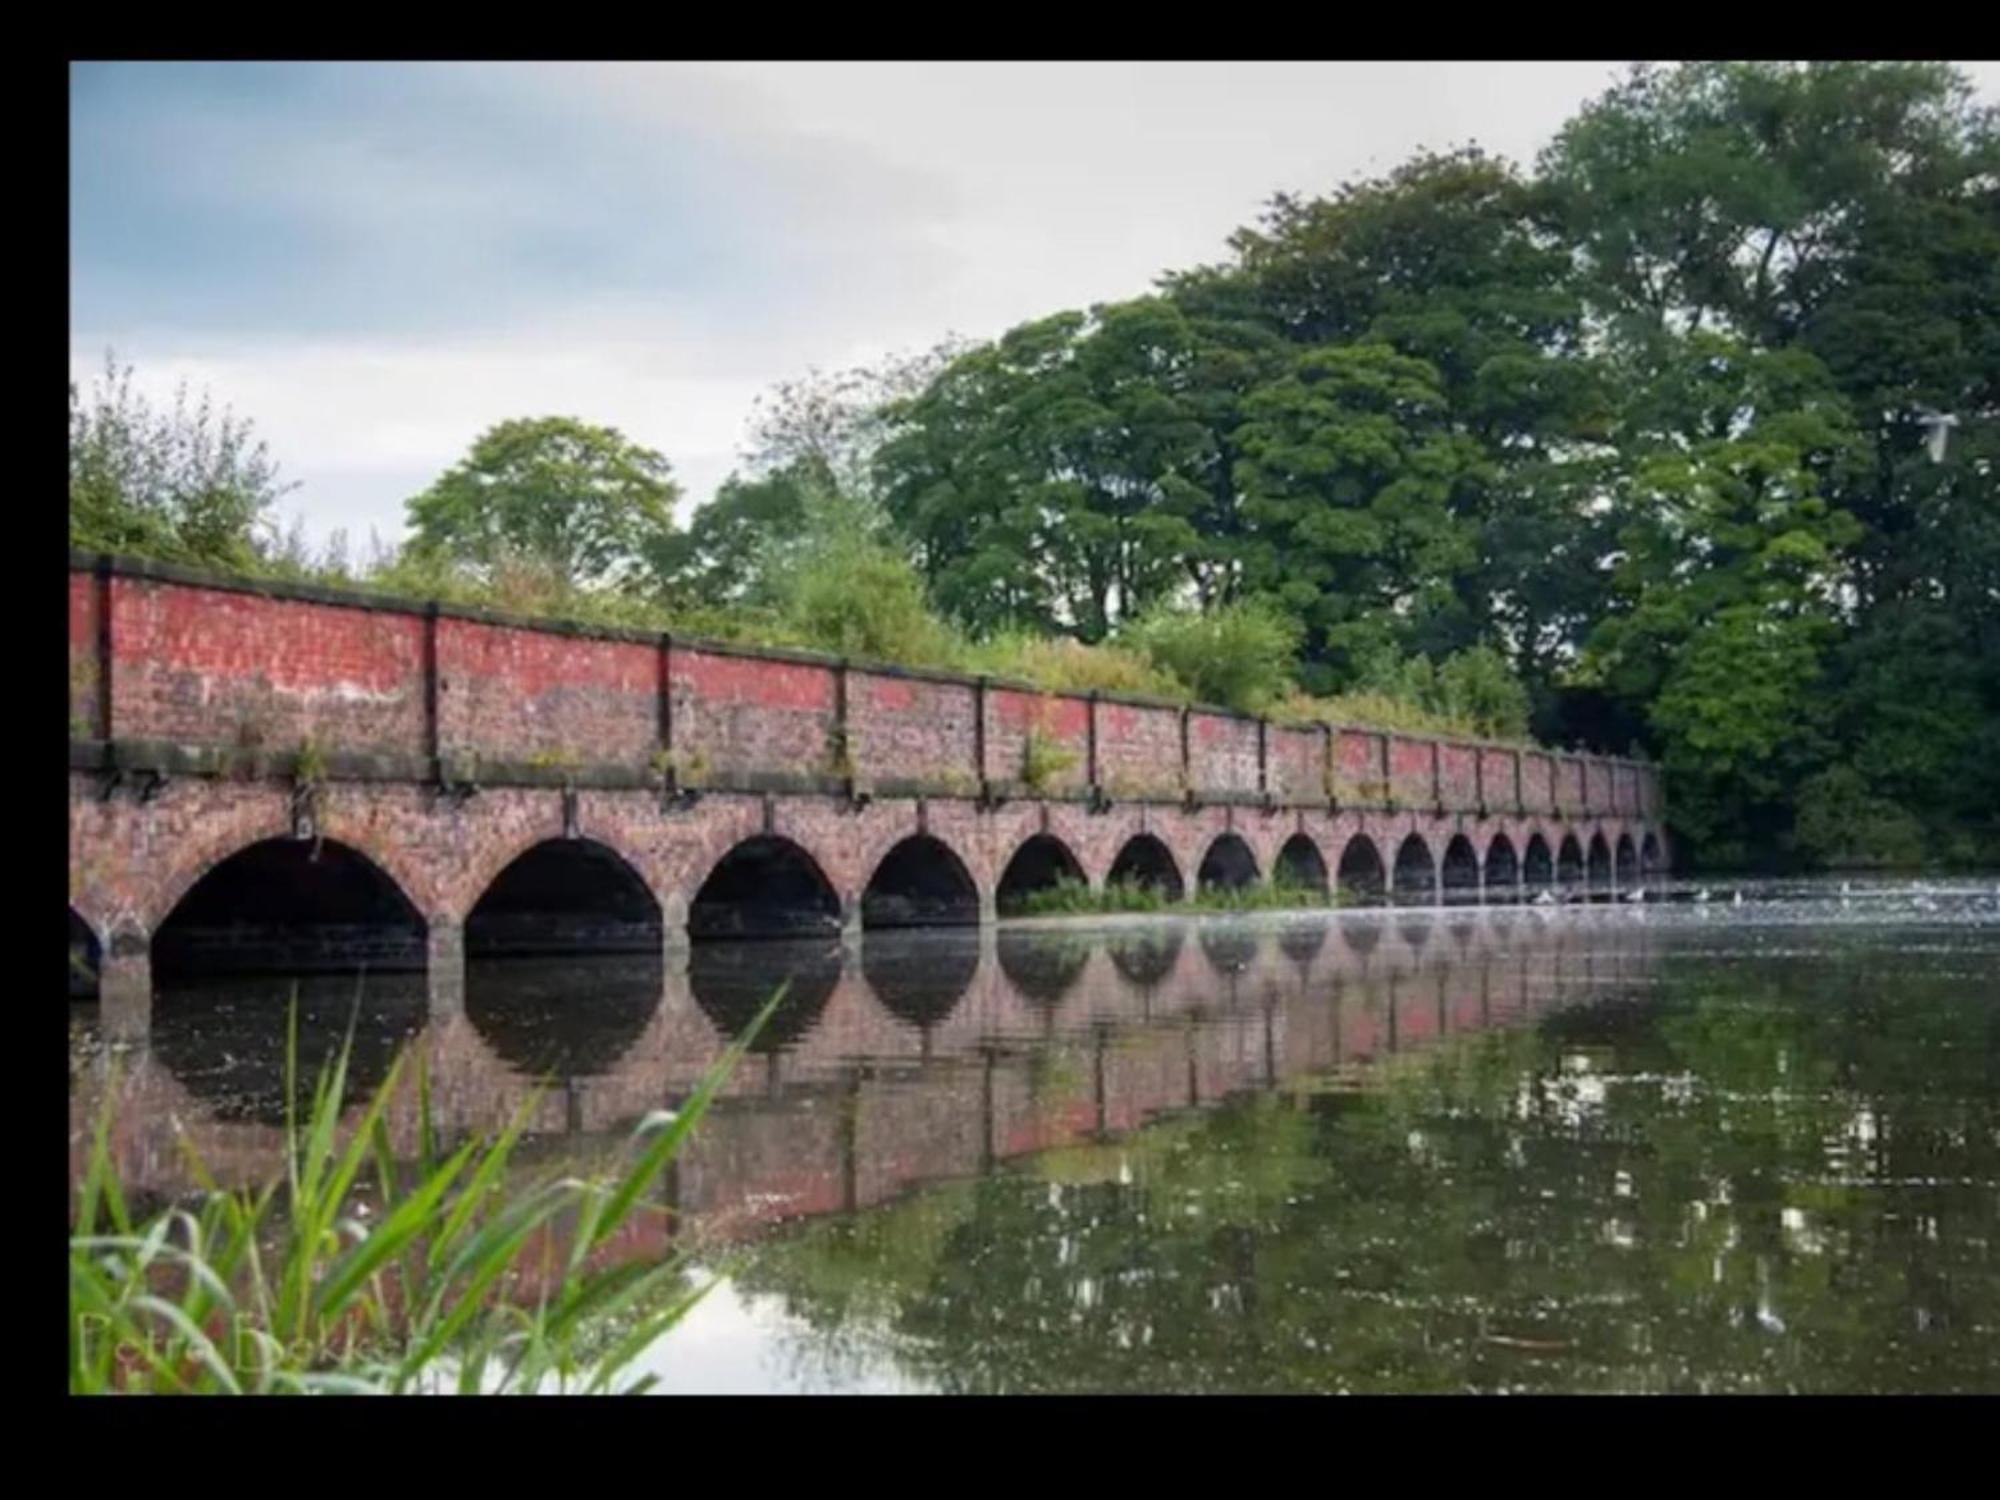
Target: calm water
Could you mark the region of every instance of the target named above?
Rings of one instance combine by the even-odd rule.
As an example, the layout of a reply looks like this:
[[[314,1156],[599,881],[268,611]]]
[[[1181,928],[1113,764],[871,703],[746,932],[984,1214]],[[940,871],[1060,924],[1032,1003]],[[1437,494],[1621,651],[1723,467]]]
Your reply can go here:
[[[357,1100],[400,1044],[425,1048],[449,1131],[496,1128],[546,1075],[532,1156],[538,1167],[606,1162],[646,1111],[677,1102],[778,979],[792,981],[787,1004],[662,1193],[677,1225],[627,1247],[640,1256],[688,1245],[726,1280],[646,1361],[668,1391],[2000,1391],[2000,888],[1987,882],[1745,888],[1746,900],[1535,909],[1136,920],[970,934],[870,935],[862,944],[701,947],[685,974],[628,962],[555,962],[472,971],[464,1016],[428,1020],[420,980],[371,979],[363,989]],[[120,1059],[120,1157],[130,1180],[164,1194],[187,1189],[174,1131],[186,1130],[219,1177],[259,1181],[277,1168],[286,983],[264,979],[162,995],[153,1043]],[[105,1058],[78,1006],[71,1068],[73,1160],[105,1086]],[[346,1025],[356,986],[342,979],[302,987],[304,1051],[322,1052]]]

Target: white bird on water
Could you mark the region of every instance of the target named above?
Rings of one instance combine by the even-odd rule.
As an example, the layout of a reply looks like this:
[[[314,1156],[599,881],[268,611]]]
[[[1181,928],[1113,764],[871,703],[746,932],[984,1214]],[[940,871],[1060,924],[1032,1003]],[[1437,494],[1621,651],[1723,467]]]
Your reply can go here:
[[[1622,899],[1628,903],[1639,903],[1645,900],[1644,888],[1634,888],[1624,894]]]
[[[1944,459],[1950,430],[1960,425],[1957,415],[1938,412],[1928,407],[1918,407],[1917,422],[1926,430],[1926,447],[1932,463],[1941,463]]]
[[[1711,897],[1711,893],[1707,888],[1703,888],[1698,891],[1694,897],[1696,903],[1704,904],[1710,901]]]
[[[1544,890],[1535,897],[1531,904],[1539,906],[1555,905],[1555,897],[1551,892]]]
[[[1740,907],[1743,903],[1743,896],[1740,889],[1733,892],[1732,905]]]

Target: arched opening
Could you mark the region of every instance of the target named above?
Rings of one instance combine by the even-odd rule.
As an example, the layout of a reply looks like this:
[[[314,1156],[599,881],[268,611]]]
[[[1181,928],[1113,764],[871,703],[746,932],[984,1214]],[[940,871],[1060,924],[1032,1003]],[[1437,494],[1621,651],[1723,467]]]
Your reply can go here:
[[[1197,881],[1199,890],[1239,890],[1254,885],[1260,878],[1255,856],[1241,836],[1226,832],[1216,838],[1204,856],[1198,871]]]
[[[1549,843],[1539,832],[1530,836],[1523,853],[1523,886],[1532,891],[1546,890],[1554,884],[1554,862]]]
[[[1398,902],[1408,904],[1430,904],[1436,900],[1436,866],[1428,846],[1419,835],[1412,833],[1405,838],[1398,850],[1394,873],[1394,885]]]
[[[1628,833],[1620,835],[1615,850],[1615,862],[1617,883],[1621,887],[1629,888],[1637,884],[1639,879],[1639,855]]]
[[[608,1075],[642,1035],[663,1000],[664,968],[657,941],[650,955],[512,956],[507,962],[482,966],[467,973],[465,1016],[496,1055],[515,1072],[532,1078],[566,1080]]]
[[[1515,897],[1520,882],[1521,872],[1518,856],[1514,846],[1505,833],[1495,835],[1489,846],[1485,864],[1484,885],[1488,900],[1510,901]]]
[[[840,944],[823,936],[795,936],[751,944],[709,943],[692,946],[688,961],[688,983],[695,1002],[730,1041],[742,1034],[779,988],[785,986],[784,998],[751,1044],[750,1051],[767,1056],[796,1046],[814,1029],[841,976],[842,956]]]
[[[841,922],[840,903],[835,891],[810,855],[801,846],[781,837],[760,834],[735,846],[715,865],[690,906],[688,923],[690,938],[795,938],[839,932]]]
[[[1127,980],[1142,989],[1150,989],[1171,973],[1179,958],[1184,936],[1182,927],[1177,924],[1159,928],[1148,927],[1140,931],[1114,936],[1107,945],[1112,963]]]
[[[1365,835],[1356,835],[1349,840],[1342,853],[1338,868],[1339,891],[1344,902],[1351,904],[1379,904],[1385,897],[1385,875],[1383,862],[1375,843]]]
[[[160,983],[149,1046],[153,1056],[213,1119],[281,1127],[286,1119],[286,1081],[292,1078],[294,1107],[300,1119],[309,1111],[318,1081],[344,1049],[347,1055],[342,1108],[371,1099],[385,1080],[397,1053],[426,1026],[429,1015],[427,982],[422,972],[371,972],[361,980],[351,973],[288,972],[278,975],[203,972]],[[297,1005],[296,1069],[288,1065],[293,1005]]]
[[[1154,835],[1141,833],[1128,840],[1115,859],[1107,878],[1108,885],[1148,890],[1167,902],[1180,902],[1185,896],[1185,883],[1169,849],[1164,842]]]
[[[101,964],[100,948],[95,934],[72,907],[69,911],[69,939],[68,992],[70,999],[95,999],[98,994],[98,980]]]
[[[248,846],[212,867],[182,898],[151,940],[153,973],[168,978],[221,973],[300,973],[423,969],[426,956],[425,921],[394,881],[367,857],[336,841],[272,838]]]
[[[561,838],[539,842],[516,857],[492,881],[466,918],[464,934],[467,959],[597,953],[660,954],[664,926],[660,907],[644,879],[616,851],[586,838]]]
[[[1643,839],[1640,850],[1641,870],[1649,880],[1665,873],[1665,861],[1661,843],[1655,834],[1648,832]]]
[[[1080,977],[1088,961],[1090,947],[1074,933],[1013,929],[1000,931],[996,937],[997,960],[1003,975],[1023,997],[1051,1014]]]
[[[970,989],[977,972],[979,948],[976,934],[939,933],[862,944],[861,959],[863,976],[878,1000],[890,1013],[925,1034],[949,1017]]]
[[[1480,898],[1480,863],[1472,842],[1461,833],[1451,839],[1446,847],[1442,869],[1443,898],[1447,904],[1476,904]]]
[[[960,857],[939,839],[919,833],[896,844],[881,861],[863,893],[861,911],[863,928],[898,928],[976,925],[980,917],[977,888]]]
[[[1609,893],[1612,887],[1613,859],[1610,846],[1603,834],[1599,832],[1593,836],[1589,844],[1587,870],[1589,886],[1593,894],[1603,895]]]
[[[1001,915],[1017,914],[1035,909],[1037,898],[1066,886],[1082,887],[1087,883],[1080,863],[1061,840],[1047,834],[1037,834],[1023,842],[1005,867],[997,892],[996,902]]]
[[[1584,878],[1584,860],[1582,847],[1573,833],[1563,837],[1559,850],[1556,867],[1557,882],[1565,894],[1572,894],[1582,885]]]
[[[1291,836],[1280,849],[1276,859],[1274,877],[1276,883],[1290,890],[1313,896],[1324,896],[1328,890],[1328,870],[1317,844],[1303,832]]]

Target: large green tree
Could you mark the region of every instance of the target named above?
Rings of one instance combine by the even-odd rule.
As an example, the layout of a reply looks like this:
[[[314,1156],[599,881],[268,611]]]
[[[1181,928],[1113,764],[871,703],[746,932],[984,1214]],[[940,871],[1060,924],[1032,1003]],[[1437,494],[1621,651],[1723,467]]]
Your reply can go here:
[[[649,572],[651,556],[672,529],[672,507],[678,491],[665,458],[612,430],[563,416],[503,421],[479,437],[466,457],[407,505],[417,548],[479,570],[489,570],[513,558],[543,567],[568,586],[630,583]]]

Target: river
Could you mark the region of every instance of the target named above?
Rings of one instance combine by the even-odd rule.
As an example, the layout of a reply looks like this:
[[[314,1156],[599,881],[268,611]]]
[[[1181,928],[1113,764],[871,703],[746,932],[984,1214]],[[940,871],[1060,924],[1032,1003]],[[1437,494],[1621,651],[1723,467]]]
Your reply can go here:
[[[644,1361],[664,1391],[1891,1392],[2000,1390],[2000,886],[1983,881],[1744,884],[1639,904],[1077,920],[973,932],[868,933],[856,948],[824,943],[698,945],[685,972],[628,960],[520,962],[471,970],[463,1015],[429,1016],[420,977],[299,980],[302,1055],[324,1057],[358,1006],[356,1104],[400,1045],[423,1048],[447,1131],[492,1130],[528,1101],[532,1164],[575,1167],[609,1159],[647,1111],[675,1104],[779,980],[788,998],[663,1189],[659,1234],[628,1253],[691,1249],[720,1284]],[[122,1092],[115,1150],[129,1186],[163,1196],[189,1190],[182,1134],[223,1181],[261,1181],[280,1165],[285,1004],[294,982],[267,977],[162,992],[150,1042],[112,1057],[84,1004],[72,1006],[71,1159],[79,1162],[108,1079]]]

